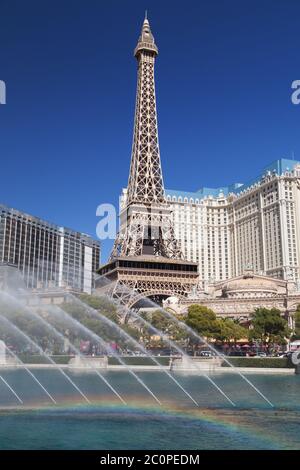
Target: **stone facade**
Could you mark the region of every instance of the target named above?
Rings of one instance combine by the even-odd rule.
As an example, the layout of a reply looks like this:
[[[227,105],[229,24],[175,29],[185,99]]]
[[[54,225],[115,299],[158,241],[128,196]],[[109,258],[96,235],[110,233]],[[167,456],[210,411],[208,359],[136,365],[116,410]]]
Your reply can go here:
[[[277,279],[268,276],[258,275],[250,271],[245,271],[244,274],[224,281],[218,282],[208,285],[206,289],[200,289],[187,299],[179,299],[173,296],[168,299],[164,302],[164,307],[171,309],[178,314],[186,314],[189,306],[193,304],[199,304],[207,307],[211,309],[220,317],[226,317],[237,320],[243,324],[248,324],[251,315],[256,308],[264,307],[269,309],[274,308],[278,309],[288,320],[290,328],[294,328],[294,313],[300,303],[300,294],[295,283]]]
[[[198,263],[201,285],[204,289],[209,283],[225,280],[235,276],[242,275],[246,267],[250,266],[257,273],[299,283],[300,273],[300,163],[293,160],[282,159],[275,161],[262,171],[260,176],[246,184],[235,184],[217,189],[203,188],[196,192],[166,190],[167,201],[171,204],[175,234],[185,259]]]

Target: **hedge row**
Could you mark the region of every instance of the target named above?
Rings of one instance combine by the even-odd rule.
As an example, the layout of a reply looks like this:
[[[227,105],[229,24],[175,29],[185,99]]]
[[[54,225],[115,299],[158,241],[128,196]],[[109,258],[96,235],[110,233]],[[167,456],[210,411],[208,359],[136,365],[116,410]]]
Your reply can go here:
[[[238,367],[277,368],[293,368],[295,367],[288,358],[278,358],[268,357],[264,358],[260,357],[230,357],[228,359],[233,366]],[[128,365],[152,366],[156,364],[149,357],[130,356],[121,358],[123,362]],[[27,364],[46,364],[50,362],[45,357],[38,355],[32,355],[20,354],[19,357],[21,361]],[[73,356],[65,355],[59,355],[50,357],[56,364],[68,364],[70,360]],[[165,366],[169,365],[170,358],[165,356],[156,356],[156,359],[159,364]],[[108,357],[108,365],[120,365],[120,362],[114,357]],[[230,367],[224,360],[221,367]]]
[[[156,365],[150,357],[128,356],[126,357],[122,357],[122,361],[126,364],[129,365],[154,366]],[[155,358],[158,363],[165,366],[169,365],[170,359],[170,357],[162,356],[156,356]],[[108,360],[108,364],[111,365],[120,365],[120,362],[114,357],[109,357]]]
[[[123,362],[128,365],[132,365],[151,366],[156,365],[151,358],[147,357],[131,356],[121,358]],[[21,361],[26,364],[49,364],[49,361],[44,357],[40,355],[19,354],[18,356]],[[50,356],[53,361],[57,364],[69,364],[70,359],[75,356],[65,355],[58,355],[54,356]],[[156,357],[156,361],[161,365],[168,366],[171,358],[165,356]],[[120,362],[114,357],[108,357],[108,365],[120,365]]]
[[[43,356],[39,355],[19,354],[18,356],[21,361],[26,364],[49,364],[50,362]],[[68,364],[70,360],[73,356],[67,355],[58,355],[54,356],[50,356],[53,361],[57,364]]]
[[[258,357],[229,357],[228,359],[233,366],[238,367],[242,367],[275,368],[291,368],[295,367],[291,363],[287,357],[281,358],[277,357],[264,357],[266,358]],[[229,365],[224,361],[222,364],[223,367],[229,367]]]

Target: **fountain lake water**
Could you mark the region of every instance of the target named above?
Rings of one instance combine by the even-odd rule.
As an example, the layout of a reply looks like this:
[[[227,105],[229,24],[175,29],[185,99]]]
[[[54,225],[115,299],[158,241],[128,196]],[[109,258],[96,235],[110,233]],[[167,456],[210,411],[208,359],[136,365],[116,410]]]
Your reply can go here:
[[[298,375],[253,375],[249,378],[234,368],[224,373],[201,370],[178,344],[166,337],[137,311],[129,311],[114,298],[107,299],[121,314],[128,315],[157,334],[188,363],[190,369],[169,369],[165,366],[124,329],[105,316],[105,312],[100,309],[95,309],[76,297],[70,295],[70,300],[84,311],[87,317],[100,322],[96,334],[58,305],[46,305],[36,299],[31,298],[24,288],[11,286],[0,292],[0,419],[0,448],[31,448],[30,442],[35,442],[35,448],[171,448],[298,448],[300,442],[293,437],[300,434],[300,408],[297,400],[300,384]],[[153,368],[129,365],[126,358],[112,347],[110,341],[101,334],[101,324],[113,338],[118,337],[132,346],[153,363]],[[106,355],[115,358],[121,365],[104,367],[81,352],[78,345],[79,338],[87,338],[99,345]],[[65,342],[78,360],[59,364],[45,344],[58,344],[61,349]],[[161,312],[189,335],[206,344],[211,349],[215,349],[187,326],[149,299],[147,305]],[[31,354],[41,359],[41,364],[26,362]],[[217,355],[225,362],[229,360],[216,351]],[[269,410],[263,406],[259,398],[270,406]],[[27,440],[27,429],[34,441]],[[76,340],[70,342],[70,332]],[[242,393],[241,378],[245,384]]]

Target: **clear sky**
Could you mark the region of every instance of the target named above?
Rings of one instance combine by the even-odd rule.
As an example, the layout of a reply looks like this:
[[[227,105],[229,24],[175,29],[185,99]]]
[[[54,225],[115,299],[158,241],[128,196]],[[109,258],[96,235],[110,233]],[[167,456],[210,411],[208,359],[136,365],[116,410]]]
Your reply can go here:
[[[277,158],[290,157],[293,150],[300,160],[300,106],[293,105],[290,98],[292,81],[300,78],[300,37],[299,30],[300,0],[187,0],[183,1],[129,0],[0,0],[0,78],[7,84],[7,104],[0,107],[1,202],[45,219],[96,236],[96,205],[106,202],[117,204],[121,188],[127,185],[132,135],[136,80],[136,63],[133,53],[146,9],[159,51],[156,69],[156,83],[161,155],[166,188],[193,191],[202,186],[214,187],[247,180],[258,175],[261,168]],[[103,261],[107,256],[111,242],[105,242],[103,248]]]

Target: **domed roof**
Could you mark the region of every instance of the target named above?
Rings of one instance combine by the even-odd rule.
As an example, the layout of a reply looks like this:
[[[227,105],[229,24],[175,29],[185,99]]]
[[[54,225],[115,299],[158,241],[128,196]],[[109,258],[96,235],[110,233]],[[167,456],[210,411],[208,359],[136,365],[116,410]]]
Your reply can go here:
[[[269,279],[252,275],[244,275],[242,278],[233,280],[228,282],[225,288],[226,293],[233,292],[241,291],[245,292],[246,291],[259,291],[277,293],[278,289],[276,283]]]

